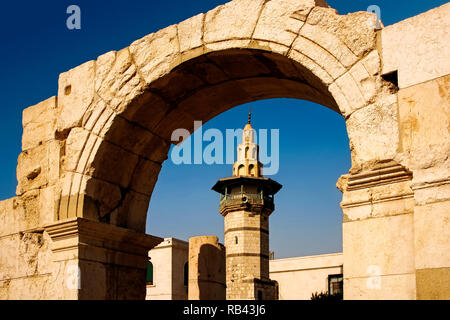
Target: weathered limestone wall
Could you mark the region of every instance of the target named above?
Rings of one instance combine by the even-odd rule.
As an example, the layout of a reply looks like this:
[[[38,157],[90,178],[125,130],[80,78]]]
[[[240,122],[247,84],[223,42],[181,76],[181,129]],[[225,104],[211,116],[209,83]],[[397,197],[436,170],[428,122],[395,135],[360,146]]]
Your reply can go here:
[[[51,239],[42,227],[53,221],[55,212],[55,199],[57,192],[55,185],[59,178],[59,168],[61,148],[61,143],[55,136],[56,111],[57,97],[52,97],[23,111],[23,123],[22,152],[19,156],[17,170],[17,197],[0,202],[0,299],[47,299],[59,296],[69,297],[74,295],[66,287],[56,285],[56,272],[59,268],[52,262],[51,251]]]
[[[344,282],[344,299],[415,299],[415,272],[414,263],[413,220],[414,204],[413,193],[410,187],[411,179],[411,173],[401,166],[392,161],[374,166],[371,171],[358,174],[351,174],[348,179],[341,204],[344,213],[343,226]]]
[[[450,31],[449,17],[450,5],[447,4],[423,14],[385,28],[381,31],[382,69],[384,75],[398,70],[398,114],[393,119],[398,122],[398,142],[392,162],[373,164],[360,171],[353,170],[337,184],[344,190],[342,205],[344,213],[343,236],[344,266],[344,294],[346,299],[449,299],[450,257],[447,253],[449,247],[450,231],[449,217],[450,177],[449,163],[450,145],[449,99],[450,45],[445,39]],[[382,126],[386,126],[385,119],[381,118],[383,122]]]
[[[141,255],[160,241],[158,238],[132,232],[126,229],[114,227],[81,219],[74,219],[58,224],[45,224],[38,216],[46,211],[39,211],[39,196],[35,196],[35,202],[29,201],[22,202],[23,198],[14,198],[0,202],[0,299],[143,299],[145,295],[145,274],[146,268],[145,259],[141,259]]]
[[[402,128],[401,133],[402,148],[410,154],[409,163],[410,167],[414,169],[414,176],[412,182],[415,203],[414,212],[414,218],[411,222],[414,228],[414,261],[416,277],[416,293],[418,299],[450,299],[450,255],[448,254],[450,237],[450,114],[450,76],[448,75],[400,90],[399,95],[399,106],[400,120]]]
[[[189,300],[225,300],[225,247],[219,243],[217,236],[201,236],[189,238],[189,275],[188,296]]]
[[[414,172],[411,187],[414,192],[414,216],[412,221],[414,232],[414,261],[417,299],[450,299],[450,255],[446,253],[450,247],[450,112],[450,59],[450,44],[446,40],[450,31],[450,3],[442,6],[384,29],[382,35],[383,57],[384,64],[383,71],[388,72],[391,67],[398,70],[400,90],[398,94],[399,110],[400,138],[399,153],[403,163]]]
[[[53,272],[55,267],[52,263],[50,247],[51,240],[47,234],[41,229],[37,228],[39,224],[38,210],[32,208],[30,203],[26,209],[17,197],[0,202],[0,299],[50,299],[58,288],[53,285],[54,277]]]
[[[332,254],[328,254],[312,256],[298,257],[283,259],[269,260],[270,278],[278,282],[279,288],[279,300],[310,300],[313,293],[318,292],[324,292],[328,291],[328,276],[342,274],[343,272],[343,253],[336,253]]]
[[[415,201],[413,225],[414,229],[414,262],[416,278],[416,298],[421,299],[450,299],[450,257],[449,252],[450,226],[450,95],[449,85],[450,81],[450,44],[446,40],[450,31],[450,3],[423,14],[406,20],[385,29],[382,34],[384,70],[399,69],[399,95],[400,151],[403,155],[405,164],[414,171],[412,186]]]
[[[386,27],[382,31],[381,40],[383,66],[382,73],[387,74],[394,71],[398,71],[398,83],[400,89],[407,88],[424,82],[442,77],[450,73],[450,62],[448,58],[449,50],[449,46],[447,41],[450,24],[448,17],[450,13],[450,3],[441,6],[419,15]]]

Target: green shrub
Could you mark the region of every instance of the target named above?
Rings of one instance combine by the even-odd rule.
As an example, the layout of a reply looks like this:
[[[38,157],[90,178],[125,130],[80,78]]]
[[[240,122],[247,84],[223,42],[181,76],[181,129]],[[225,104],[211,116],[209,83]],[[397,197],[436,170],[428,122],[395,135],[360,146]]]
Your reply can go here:
[[[311,300],[320,301],[339,301],[343,300],[343,296],[342,293],[329,294],[328,292],[314,292],[316,293],[312,293]]]

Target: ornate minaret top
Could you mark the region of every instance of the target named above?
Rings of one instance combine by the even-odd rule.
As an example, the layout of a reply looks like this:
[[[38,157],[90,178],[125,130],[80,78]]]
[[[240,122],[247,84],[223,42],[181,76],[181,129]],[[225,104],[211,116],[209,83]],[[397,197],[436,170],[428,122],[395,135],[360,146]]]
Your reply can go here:
[[[249,111],[248,122],[244,128],[242,138],[242,143],[238,145],[237,150],[237,160],[233,166],[233,176],[238,176],[261,177],[262,175],[262,165],[259,161],[259,151],[257,143],[255,141],[255,131],[251,124],[251,110]]]
[[[242,205],[244,208],[263,212],[268,215],[274,210],[273,196],[283,187],[279,183],[269,178],[263,177],[262,172],[263,165],[259,161],[259,148],[256,142],[255,131],[251,124],[251,114],[249,111],[249,116],[248,123],[245,125],[242,136],[242,143],[237,146],[237,160],[233,166],[233,173],[232,177],[219,179],[212,189],[221,194],[221,198],[220,213],[225,216],[231,211],[235,210]]]

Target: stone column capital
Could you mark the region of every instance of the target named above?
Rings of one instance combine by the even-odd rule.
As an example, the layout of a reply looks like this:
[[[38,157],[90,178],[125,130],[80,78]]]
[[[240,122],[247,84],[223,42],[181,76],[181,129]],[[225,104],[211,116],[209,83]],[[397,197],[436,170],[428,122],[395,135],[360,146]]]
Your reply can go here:
[[[77,259],[86,260],[104,263],[111,263],[124,266],[146,268],[145,261],[141,258],[148,255],[148,251],[164,240],[161,238],[141,233],[128,229],[119,227],[112,225],[80,218],[73,218],[46,225],[44,229],[49,235],[52,240],[52,251],[54,255],[54,261],[59,261],[71,259]]]

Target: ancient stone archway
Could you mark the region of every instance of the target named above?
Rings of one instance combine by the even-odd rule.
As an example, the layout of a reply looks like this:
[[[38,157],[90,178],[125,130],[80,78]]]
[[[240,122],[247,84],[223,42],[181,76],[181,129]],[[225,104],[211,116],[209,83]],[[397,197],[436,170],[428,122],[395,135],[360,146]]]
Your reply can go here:
[[[352,151],[352,170],[340,179],[337,186],[343,191],[345,283],[346,298],[377,298],[380,294],[365,285],[372,275],[366,269],[375,264],[375,275],[385,278],[383,294],[402,287],[388,297],[416,298],[416,274],[413,231],[414,193],[411,188],[412,172],[400,130],[397,86],[383,79],[383,61],[379,46],[381,34],[372,26],[373,14],[363,12],[340,16],[322,0],[234,0],[205,14],[201,14],[138,40],[122,50],[110,52],[60,75],[58,95],[24,111],[23,153],[19,156],[17,197],[4,204],[6,210],[23,212],[24,218],[32,207],[37,217],[34,223],[18,225],[18,231],[25,231],[51,245],[51,252],[38,246],[38,251],[47,252],[47,259],[52,262],[38,286],[43,287],[43,297],[60,298],[144,298],[146,252],[160,240],[144,234],[148,204],[162,164],[167,157],[172,130],[179,128],[193,129],[193,120],[206,121],[236,105],[261,99],[284,97],[310,100],[331,108],[345,117]],[[81,276],[81,288],[64,286],[68,264],[76,265]],[[384,241],[372,234],[375,229],[383,233]],[[403,220],[391,221],[393,216]]]
[[[375,48],[376,34],[367,28],[369,13],[361,13],[353,17],[338,17],[332,9],[318,7],[312,11],[313,2],[300,4],[295,0],[281,12],[276,12],[281,2],[271,3],[238,1],[157,32],[137,41],[121,51],[108,53],[60,76],[61,96],[58,101],[61,110],[57,131],[68,132],[60,206],[57,218],[62,219],[78,216],[92,218],[142,231],[145,224],[146,206],[134,207],[133,216],[124,217],[135,198],[147,203],[161,165],[166,158],[172,131],[178,128],[192,128],[194,119],[205,121],[236,105],[260,99],[283,97],[305,99],[323,104],[349,118],[357,110],[375,103],[387,109],[395,105],[395,96],[380,78],[380,58]],[[359,33],[346,37],[345,28],[332,32],[331,17],[335,17],[334,28],[350,19],[349,24],[360,23]],[[354,159],[363,156],[368,160],[384,158],[396,151],[392,149],[378,156],[354,151]],[[73,100],[82,98],[86,101],[75,115]],[[234,14],[243,8],[252,14],[242,17]],[[108,198],[98,193],[98,189],[107,190]],[[307,14],[314,24],[305,23]],[[71,94],[63,93],[70,86]],[[396,134],[393,130],[383,135]],[[68,112],[76,118],[67,117]]]

